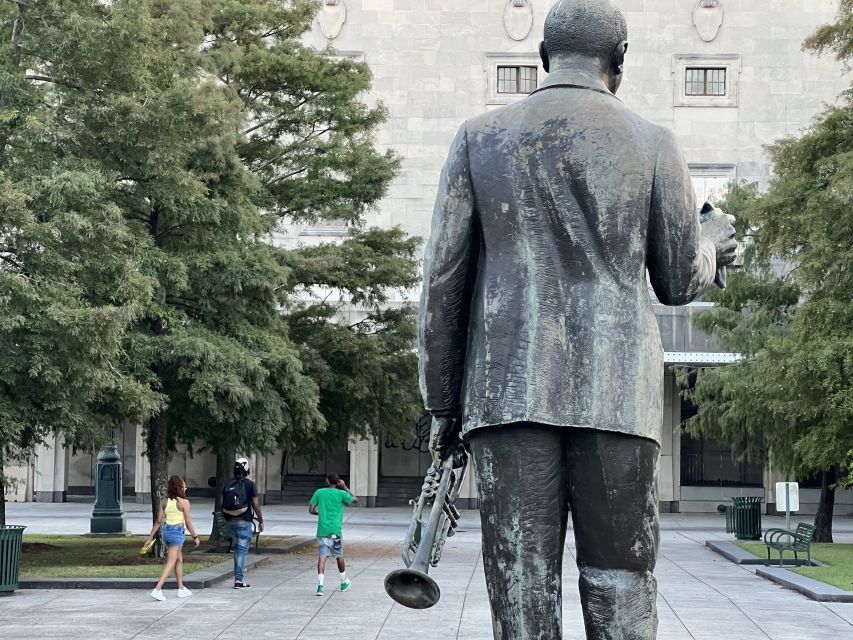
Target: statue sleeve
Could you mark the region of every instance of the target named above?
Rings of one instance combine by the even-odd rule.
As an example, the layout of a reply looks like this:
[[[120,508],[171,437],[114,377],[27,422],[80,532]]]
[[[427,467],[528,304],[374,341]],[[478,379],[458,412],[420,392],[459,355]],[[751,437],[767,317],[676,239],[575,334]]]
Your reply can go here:
[[[690,302],[713,283],[716,270],[716,248],[713,242],[703,238],[694,190],[688,168],[673,132],[665,129],[661,139],[654,174],[647,241],[647,266],[652,286],[659,300],[665,305],[682,305]]]
[[[457,417],[461,412],[461,397],[468,336],[469,311],[473,292],[480,241],[470,174],[467,140],[467,126],[463,124],[456,136],[441,174],[433,215],[431,233],[424,255],[424,274],[419,323],[419,362],[420,384],[426,410],[435,416]]]

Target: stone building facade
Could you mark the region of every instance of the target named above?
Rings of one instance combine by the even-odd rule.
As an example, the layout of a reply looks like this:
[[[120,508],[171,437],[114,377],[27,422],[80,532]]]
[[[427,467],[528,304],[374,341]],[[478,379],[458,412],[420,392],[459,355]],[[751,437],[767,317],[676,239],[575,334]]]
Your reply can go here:
[[[817,26],[835,20],[836,0],[616,0],[627,16],[630,42],[620,99],[650,120],[674,129],[681,143],[700,199],[719,197],[731,180],[770,181],[770,166],[762,148],[783,135],[799,133],[821,109],[850,84],[835,60],[802,52],[802,42]],[[374,73],[373,89],[364,100],[384,103],[390,116],[377,135],[378,145],[395,149],[404,162],[382,205],[369,215],[369,225],[399,226],[412,235],[427,238],[439,174],[453,136],[464,119],[522,97],[546,77],[537,53],[549,0],[321,0],[320,14],[305,41],[320,49],[331,43],[338,55],[365,61]],[[707,304],[700,302],[681,309],[655,305],[666,353],[666,384],[660,480],[661,508],[665,511],[710,511],[733,495],[761,495],[773,506],[773,469],[734,463],[725,447],[685,436],[680,425],[692,409],[680,400],[670,366],[681,364],[716,366],[731,362],[735,355],[720,352],[709,338],[693,329],[690,318]],[[423,423],[408,443],[344,442],[317,468],[278,453],[254,457],[254,474],[268,500],[304,500],[325,469],[342,471],[367,506],[398,503],[416,494],[427,462]],[[20,484],[14,499],[60,500],[91,491],[94,462],[92,455],[73,455],[55,441],[43,446],[33,464],[19,468]],[[122,436],[126,492],[146,501],[148,481],[140,429],[127,426]],[[294,225],[283,228],[275,240],[287,246],[334,240],[345,236],[346,228],[331,220],[312,226]],[[184,474],[193,492],[204,493],[215,465],[209,456],[190,457],[180,452],[172,460],[172,471]],[[817,489],[801,490],[804,512],[815,509]],[[836,513],[853,513],[853,497],[840,495]],[[477,503],[473,480],[461,494],[471,507]]]

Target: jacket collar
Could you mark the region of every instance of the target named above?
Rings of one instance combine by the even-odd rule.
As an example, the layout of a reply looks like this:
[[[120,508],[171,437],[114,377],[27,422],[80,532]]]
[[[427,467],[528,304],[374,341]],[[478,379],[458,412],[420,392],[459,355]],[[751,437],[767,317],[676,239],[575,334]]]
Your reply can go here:
[[[558,69],[549,74],[546,78],[533,93],[552,88],[572,88],[589,90],[607,95],[618,99],[607,87],[601,79],[583,71],[567,68]]]

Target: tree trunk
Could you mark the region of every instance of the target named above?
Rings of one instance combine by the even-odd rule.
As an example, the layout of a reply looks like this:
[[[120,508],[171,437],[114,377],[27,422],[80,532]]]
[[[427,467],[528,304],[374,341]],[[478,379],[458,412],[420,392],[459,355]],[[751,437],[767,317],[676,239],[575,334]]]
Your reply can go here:
[[[167,497],[168,471],[168,459],[169,455],[166,438],[168,422],[166,414],[162,412],[148,420],[147,439],[147,454],[149,459],[150,473],[150,491],[152,511],[152,523],[158,518],[160,502]],[[155,538],[155,547],[154,554],[158,557],[165,557],[166,549],[162,536],[162,529]]]
[[[216,453],[216,478],[214,514],[221,512],[222,506],[222,491],[232,475],[236,453],[236,447],[229,445],[223,448],[217,448]],[[216,520],[214,515],[210,540],[213,542],[218,540],[219,536],[219,532],[216,526]]]
[[[21,37],[24,31],[24,15],[27,7],[27,3],[19,0],[16,4],[18,10],[18,14],[14,21],[12,31],[12,60],[15,67],[19,67],[21,62],[22,46]]]
[[[160,504],[167,496],[169,450],[167,436],[168,418],[165,409],[148,420],[147,439],[146,446],[150,469],[150,476],[152,516],[152,522],[156,521],[159,511]],[[156,245],[158,236],[159,212],[159,207],[153,205],[149,214],[149,232]],[[149,330],[151,335],[156,337],[161,336],[165,333],[164,322],[159,318],[150,318],[149,323]],[[150,369],[159,379],[161,389],[164,376],[164,370],[161,364],[156,361],[149,365]],[[157,544],[157,553],[161,558],[166,554],[161,535]]]
[[[168,458],[167,433],[168,421],[165,410],[149,419],[147,434],[147,453],[149,458],[151,490],[152,521],[157,519],[160,502],[167,497],[168,469]],[[158,235],[159,213],[159,207],[152,206],[149,216],[148,226],[151,237],[156,242]],[[154,318],[149,320],[149,333],[155,337],[162,336],[165,332],[164,325],[162,319]],[[160,381],[162,388],[163,369],[160,363],[155,362],[148,366]]]
[[[234,463],[236,456],[236,446],[229,445],[217,451],[216,484],[215,507],[215,511],[221,511],[222,505],[222,492],[225,486],[233,475]]]
[[[27,2],[17,1],[18,14],[12,24],[11,47],[11,52],[12,62],[15,68],[20,67],[22,48],[22,38],[24,31],[24,14],[27,7]],[[9,134],[0,137],[0,167],[5,163],[5,158],[6,150],[9,140]],[[3,95],[0,95],[0,108],[7,107],[7,101]]]
[[[815,528],[814,537],[814,542],[833,543],[832,529],[832,525],[835,497],[835,484],[837,481],[837,468],[833,465],[830,469],[822,473],[820,500],[814,523]]]
[[[280,469],[280,498],[283,503],[283,496],[287,471],[288,450],[283,448],[282,453],[282,459]]]
[[[162,412],[149,420],[147,431],[147,452],[150,468],[152,522],[158,517],[160,502],[167,497],[168,469],[167,429],[168,423],[166,413]]]
[[[0,527],[4,527],[6,524],[6,514],[5,491],[5,482],[3,474],[4,470],[2,451],[0,451]]]

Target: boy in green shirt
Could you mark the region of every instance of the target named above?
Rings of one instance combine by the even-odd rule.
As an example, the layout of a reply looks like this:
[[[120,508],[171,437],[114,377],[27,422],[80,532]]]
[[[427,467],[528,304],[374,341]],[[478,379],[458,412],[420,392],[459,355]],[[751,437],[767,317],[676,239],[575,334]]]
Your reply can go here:
[[[346,578],[345,561],[343,556],[342,537],[342,529],[343,509],[344,505],[354,504],[358,505],[358,499],[352,493],[337,473],[331,472],[326,475],[327,487],[316,490],[310,501],[309,512],[313,515],[318,515],[317,539],[319,547],[317,596],[322,596],[324,592],[324,574],[327,557],[332,557],[336,559],[341,581],[341,591],[346,591],[350,585],[350,580]]]

